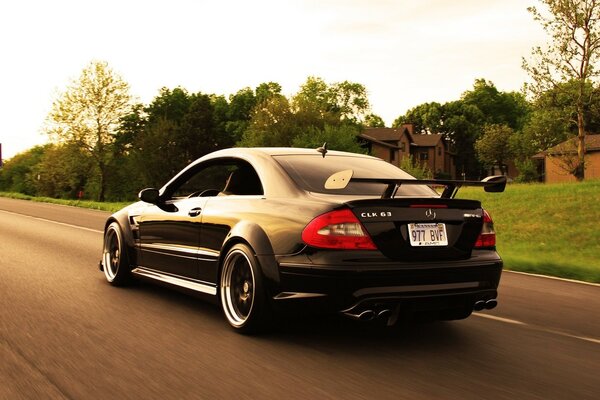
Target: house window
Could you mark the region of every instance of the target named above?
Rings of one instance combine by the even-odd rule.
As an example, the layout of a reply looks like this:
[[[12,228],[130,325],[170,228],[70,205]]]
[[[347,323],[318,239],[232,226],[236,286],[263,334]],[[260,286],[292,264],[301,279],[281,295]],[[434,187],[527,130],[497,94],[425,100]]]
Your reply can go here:
[[[389,156],[390,162],[394,162],[396,159],[396,150],[394,149],[390,149],[389,152]]]
[[[424,152],[425,153],[420,153],[420,161],[427,161],[428,159],[428,153]]]

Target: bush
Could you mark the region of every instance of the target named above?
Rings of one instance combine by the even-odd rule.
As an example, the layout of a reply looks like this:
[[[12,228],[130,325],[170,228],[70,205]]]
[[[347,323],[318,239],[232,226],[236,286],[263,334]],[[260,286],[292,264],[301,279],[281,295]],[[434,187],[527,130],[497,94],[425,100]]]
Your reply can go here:
[[[406,172],[411,175],[418,179],[431,179],[433,175],[431,171],[426,164],[421,164],[414,161],[412,154],[402,158],[399,167]]]
[[[519,175],[515,178],[515,182],[521,183],[534,182],[539,181],[539,174],[536,165],[532,159],[526,159],[522,161],[516,160],[515,163],[516,168],[519,170]]]

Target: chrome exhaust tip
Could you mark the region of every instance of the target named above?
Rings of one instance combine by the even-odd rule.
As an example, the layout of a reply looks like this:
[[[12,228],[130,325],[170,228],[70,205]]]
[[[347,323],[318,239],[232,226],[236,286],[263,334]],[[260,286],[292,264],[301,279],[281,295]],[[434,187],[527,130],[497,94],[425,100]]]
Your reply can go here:
[[[377,317],[379,318],[386,319],[390,317],[392,313],[390,309],[382,309],[377,313]]]
[[[361,321],[370,321],[375,318],[376,315],[374,311],[372,310],[366,310],[358,314],[358,319]]]
[[[495,308],[497,305],[498,304],[497,299],[490,299],[485,302],[485,309],[489,310]]]
[[[480,301],[475,302],[473,306],[473,310],[478,311],[480,311],[486,308],[486,301],[482,300],[478,300]]]

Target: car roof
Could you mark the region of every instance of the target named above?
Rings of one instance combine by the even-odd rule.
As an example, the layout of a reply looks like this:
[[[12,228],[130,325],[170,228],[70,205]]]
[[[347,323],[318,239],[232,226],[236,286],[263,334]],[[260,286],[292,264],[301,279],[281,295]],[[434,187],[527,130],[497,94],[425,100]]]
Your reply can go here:
[[[234,148],[230,148],[217,151],[210,155],[219,156],[239,155],[240,152],[248,154],[262,154],[272,156],[295,155],[321,155],[316,149],[299,148],[285,147],[238,147]],[[328,150],[326,154],[329,155],[346,156],[355,157],[376,159],[376,158],[368,155],[332,150]]]

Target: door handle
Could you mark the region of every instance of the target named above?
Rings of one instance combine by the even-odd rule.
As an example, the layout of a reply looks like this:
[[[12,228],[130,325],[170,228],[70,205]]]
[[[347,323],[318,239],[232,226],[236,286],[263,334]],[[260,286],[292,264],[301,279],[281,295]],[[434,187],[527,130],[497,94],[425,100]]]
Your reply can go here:
[[[200,215],[202,211],[202,209],[200,208],[194,208],[190,210],[189,209],[188,215],[191,217],[196,217]]]

